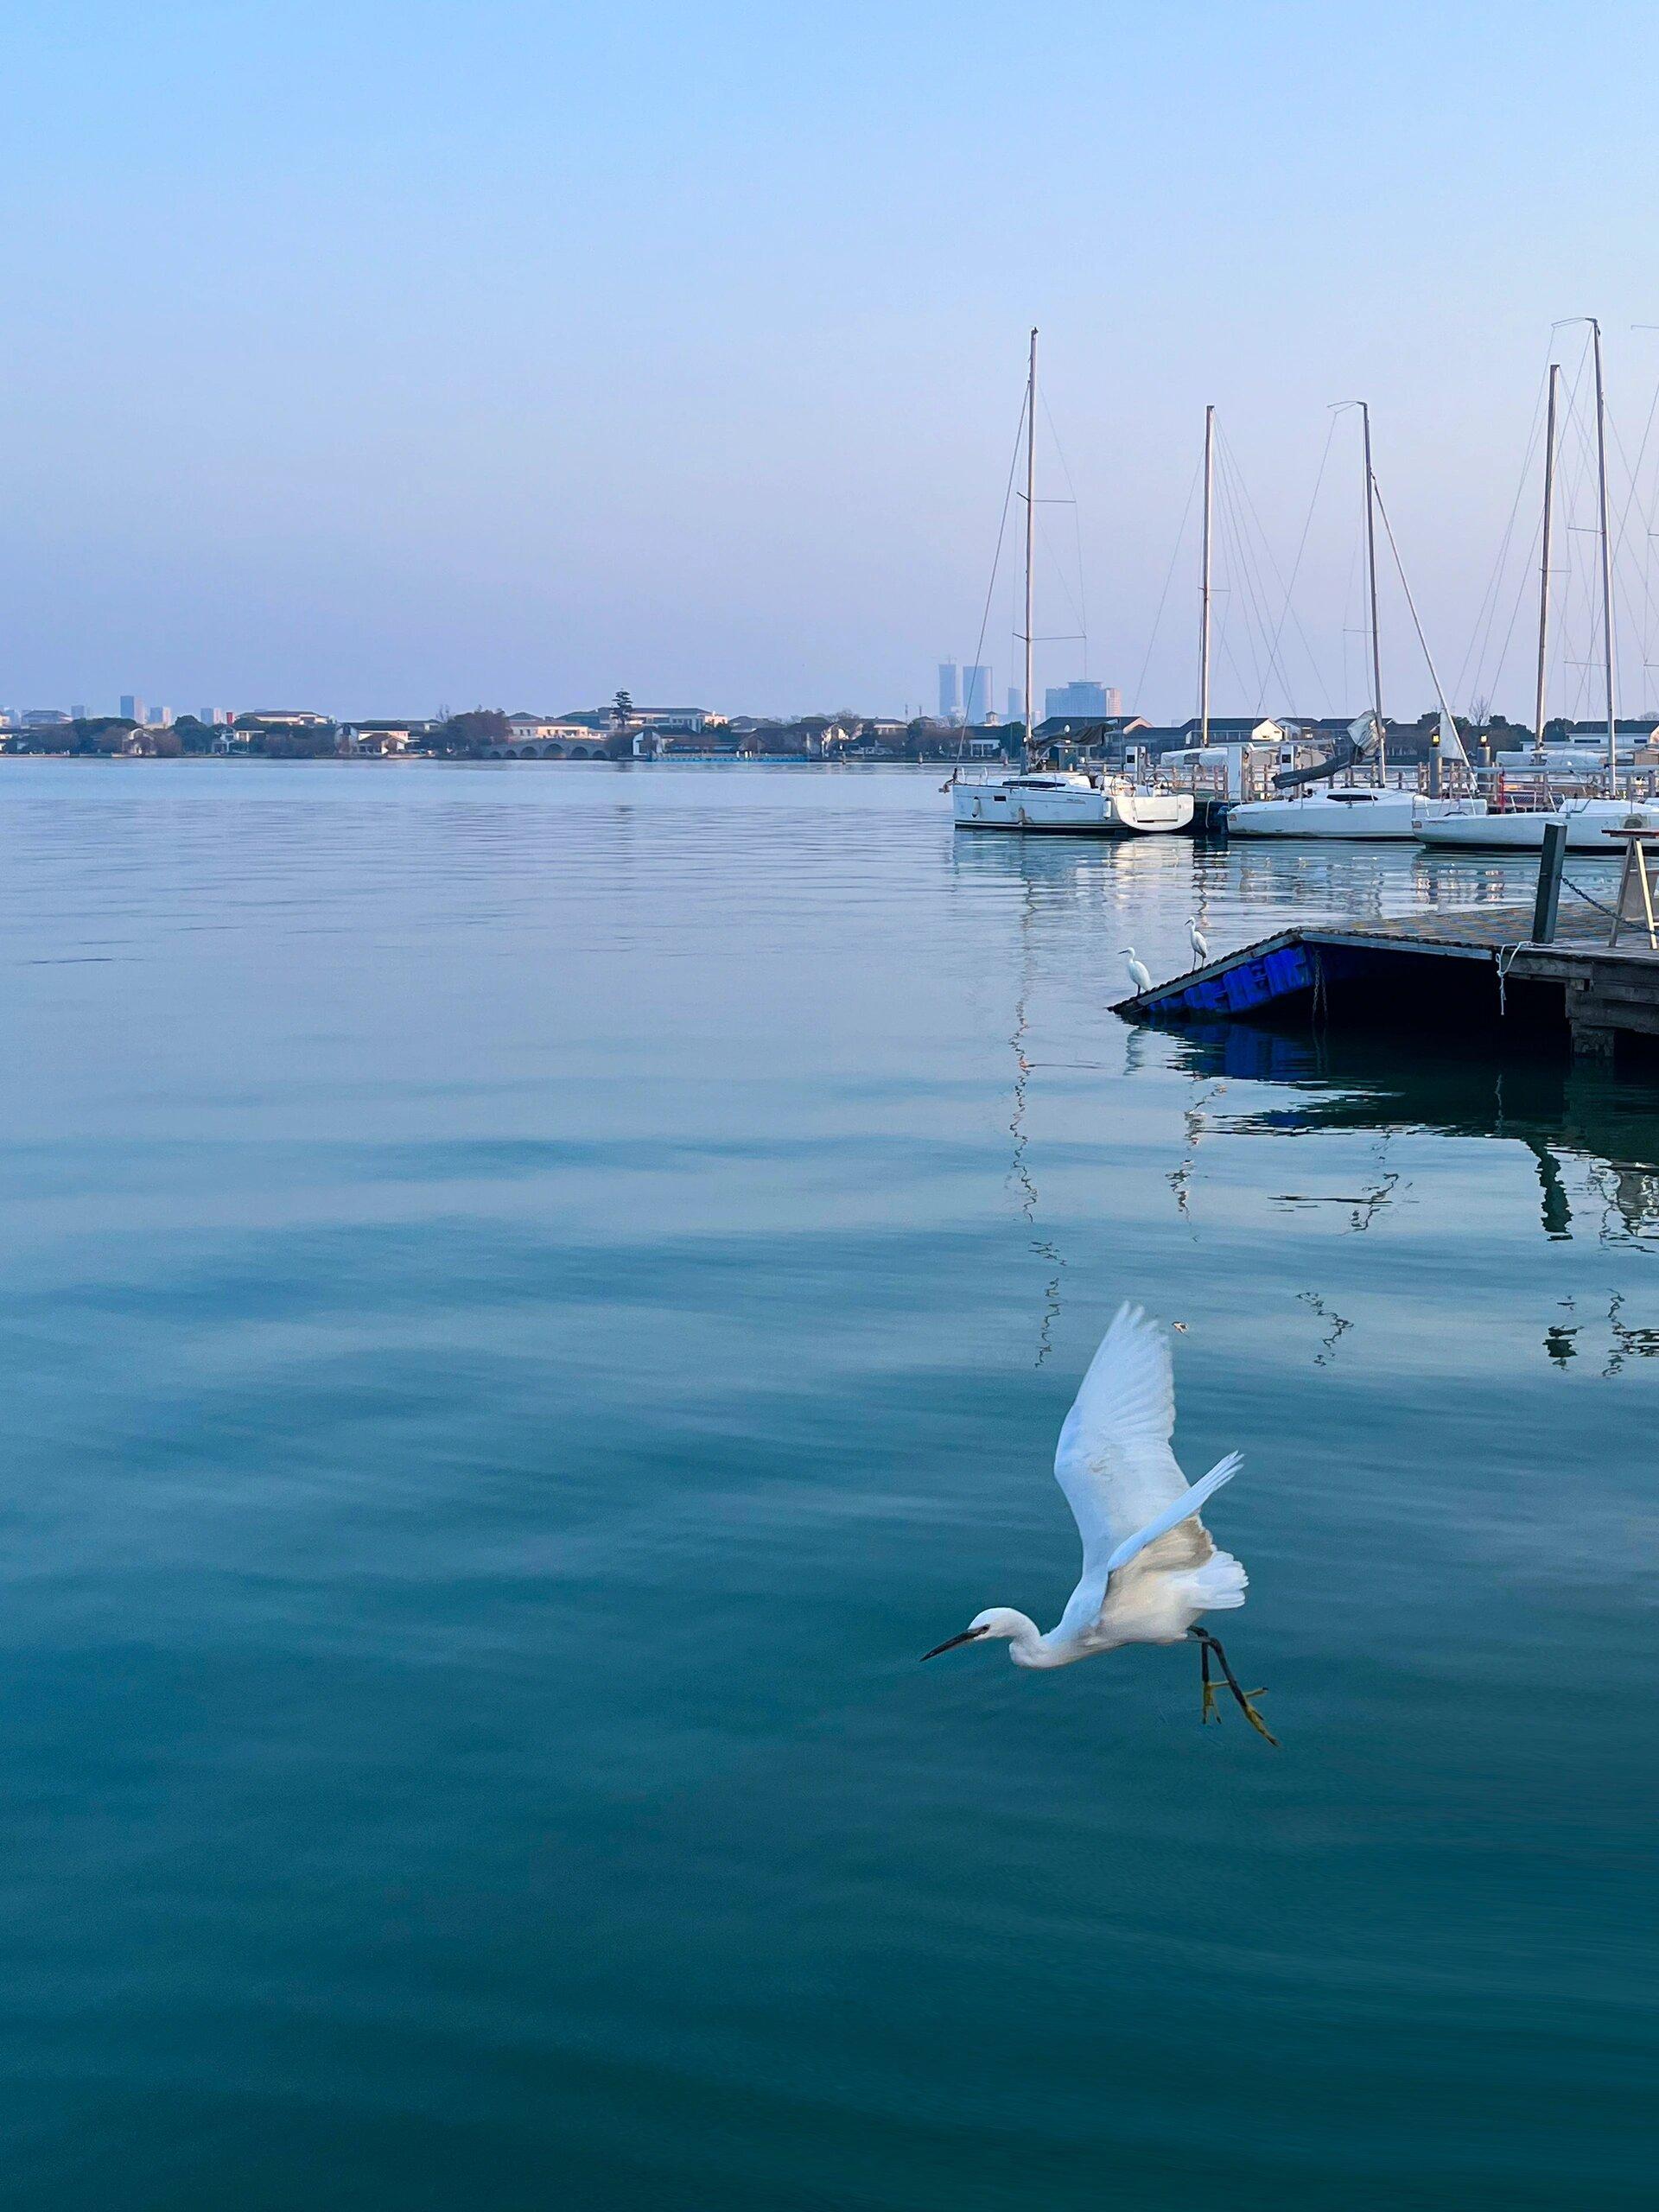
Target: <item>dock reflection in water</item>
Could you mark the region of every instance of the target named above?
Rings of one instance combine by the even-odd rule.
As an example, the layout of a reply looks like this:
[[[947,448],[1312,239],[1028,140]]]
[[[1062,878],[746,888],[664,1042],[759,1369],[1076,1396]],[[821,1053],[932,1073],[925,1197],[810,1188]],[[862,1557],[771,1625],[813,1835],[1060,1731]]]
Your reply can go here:
[[[1379,1044],[1336,1032],[1316,1043],[1242,1025],[1216,1024],[1185,1033],[1185,1060],[1195,1072],[1305,1090],[1306,1103],[1249,1108],[1216,1118],[1215,1126],[1234,1135],[1414,1130],[1460,1137],[1486,1137],[1523,1145],[1538,1162],[1541,1228],[1549,1236],[1573,1235],[1573,1209],[1562,1173],[1564,1161],[1579,1164],[1601,1205],[1591,1220],[1599,1238],[1651,1243],[1659,1250],[1659,1097],[1651,1088],[1541,1056],[1493,1069],[1489,1054],[1468,1058],[1441,1050],[1413,1060],[1392,1040]]]
[[[1211,1133],[1235,1136],[1314,1135],[1376,1131],[1382,1141],[1403,1132],[1522,1147],[1535,1164],[1537,1230],[1549,1241],[1631,1244],[1659,1254],[1659,1092],[1577,1062],[1540,1054],[1494,1067],[1490,1056],[1437,1048],[1415,1058],[1399,1045],[1336,1031],[1316,1039],[1291,1037],[1244,1024],[1195,1025],[1182,1033],[1179,1062],[1195,1076],[1246,1090],[1252,1082],[1292,1092],[1293,1101],[1249,1105],[1235,1089],[1230,1110],[1209,1114]],[[1659,1328],[1624,1321],[1624,1294],[1609,1290],[1603,1317],[1606,1374],[1618,1374],[1630,1359],[1659,1356]],[[1349,1206],[1351,1229],[1364,1230],[1392,1198],[1400,1176],[1390,1171],[1368,1193],[1284,1196],[1280,1204]],[[1544,1349],[1560,1364],[1578,1356],[1586,1321],[1581,1296],[1561,1301],[1569,1318],[1548,1328]]]

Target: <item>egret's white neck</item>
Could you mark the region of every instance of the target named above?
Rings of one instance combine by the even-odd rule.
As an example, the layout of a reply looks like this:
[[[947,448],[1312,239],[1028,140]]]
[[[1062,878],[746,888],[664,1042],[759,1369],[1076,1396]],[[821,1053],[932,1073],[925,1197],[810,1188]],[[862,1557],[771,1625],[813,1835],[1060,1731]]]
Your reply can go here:
[[[1011,1660],[1017,1667],[1039,1669],[1059,1663],[1048,1647],[1046,1639],[1033,1620],[1014,1609],[1007,1609],[1007,1624],[997,1630],[1009,1642]]]

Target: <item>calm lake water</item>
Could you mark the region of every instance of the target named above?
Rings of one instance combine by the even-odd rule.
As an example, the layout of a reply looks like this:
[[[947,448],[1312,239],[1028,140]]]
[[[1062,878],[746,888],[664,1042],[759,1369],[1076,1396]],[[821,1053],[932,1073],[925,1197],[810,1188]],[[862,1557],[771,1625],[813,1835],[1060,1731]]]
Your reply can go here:
[[[934,775],[874,772],[11,762],[0,768],[7,1374],[0,1721],[0,2094],[9,2204],[74,2212],[953,2212],[1627,2206],[1652,2201],[1643,2115],[1659,2056],[1653,1904],[1659,1443],[1659,1093],[1600,1075],[1384,1050],[1132,1033],[1112,1015],[1129,943],[1159,975],[1182,966],[1190,912],[1220,950],[1300,914],[1404,911],[1432,884],[1466,899],[1520,890],[1526,867],[1379,851],[954,840]],[[918,1669],[917,1655],[995,1601],[1055,1619],[1076,1574],[1075,1537],[1048,1466],[1077,1377],[1119,1300],[1178,1319],[1179,1448],[1192,1473],[1236,1446],[1248,1463],[1211,1518],[1253,1576],[1229,1644],[1284,1742],[1275,1754],[1237,1721],[1201,1731],[1194,1655],[1133,1651],[1045,1678],[982,1649]]]

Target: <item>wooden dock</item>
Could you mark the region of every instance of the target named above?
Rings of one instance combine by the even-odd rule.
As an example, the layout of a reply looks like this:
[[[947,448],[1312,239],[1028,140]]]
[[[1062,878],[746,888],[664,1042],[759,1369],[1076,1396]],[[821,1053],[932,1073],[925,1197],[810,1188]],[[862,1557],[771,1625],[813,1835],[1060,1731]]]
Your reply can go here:
[[[1579,1052],[1610,1056],[1627,1040],[1659,1041],[1659,953],[1625,938],[1609,945],[1610,917],[1594,907],[1576,904],[1560,912],[1551,943],[1534,943],[1532,906],[1496,905],[1357,924],[1340,923],[1287,930],[1123,1001],[1113,1009],[1130,1020],[1164,1023],[1224,1019],[1407,1027],[1413,1031],[1449,1027],[1559,1034]]]

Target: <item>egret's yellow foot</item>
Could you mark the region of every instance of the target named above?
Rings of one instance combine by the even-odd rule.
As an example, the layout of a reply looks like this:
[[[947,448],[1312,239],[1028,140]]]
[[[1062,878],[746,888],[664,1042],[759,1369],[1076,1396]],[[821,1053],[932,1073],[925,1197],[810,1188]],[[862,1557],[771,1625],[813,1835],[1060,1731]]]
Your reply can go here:
[[[1278,1748],[1278,1740],[1268,1727],[1251,1700],[1265,1694],[1263,1688],[1247,1693],[1236,1681],[1220,1641],[1206,1630],[1194,1630],[1193,1633],[1201,1646],[1201,1667],[1206,1688],[1209,1682],[1209,1658],[1213,1655],[1230,1693],[1249,1722],[1271,1745]]]
[[[1201,1725],[1207,1724],[1213,1719],[1218,1724],[1220,1716],[1217,1707],[1214,1687],[1206,1678],[1202,1683],[1203,1702],[1201,1719]]]
[[[1240,1695],[1240,1703],[1245,1716],[1252,1726],[1275,1747],[1279,1747],[1278,1739],[1273,1736],[1255,1707],[1250,1700],[1252,1696],[1262,1694],[1262,1690]]]

